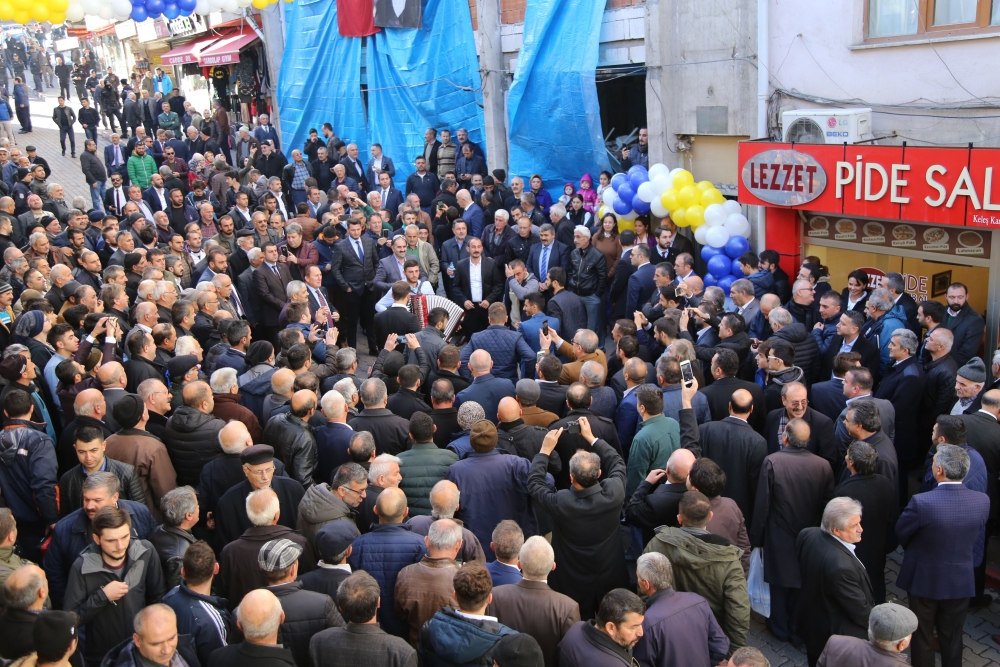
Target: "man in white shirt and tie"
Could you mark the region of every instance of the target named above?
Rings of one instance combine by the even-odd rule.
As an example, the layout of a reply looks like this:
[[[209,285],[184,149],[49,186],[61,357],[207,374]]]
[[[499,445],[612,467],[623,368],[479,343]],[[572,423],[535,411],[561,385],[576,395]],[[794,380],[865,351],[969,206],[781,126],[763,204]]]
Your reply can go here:
[[[226,273],[218,273],[212,278],[211,283],[215,286],[217,294],[220,300],[220,308],[227,311],[235,317],[241,319],[246,319],[246,312],[240,299],[238,292],[232,288],[232,280]]]
[[[368,180],[365,174],[365,170],[360,163],[358,159],[358,149],[357,145],[352,143],[347,146],[347,155],[340,162],[348,172],[348,176],[356,179],[361,189],[365,191],[372,189],[372,185]]]
[[[330,304],[322,284],[323,273],[317,265],[308,265],[305,270],[304,280],[309,296],[310,309],[314,320],[321,324],[324,324],[331,329],[340,318],[339,312]]]
[[[124,150],[125,147],[120,143],[120,138],[118,134],[112,134],[112,143],[106,146],[104,150],[104,158],[108,174],[119,173],[127,180],[127,168]]]

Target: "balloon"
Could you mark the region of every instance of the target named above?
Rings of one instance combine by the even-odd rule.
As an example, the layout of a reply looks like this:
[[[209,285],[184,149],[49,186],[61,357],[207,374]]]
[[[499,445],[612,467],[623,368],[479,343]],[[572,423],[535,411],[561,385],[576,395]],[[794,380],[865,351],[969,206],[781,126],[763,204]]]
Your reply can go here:
[[[100,11],[102,4],[101,0],[81,0],[80,5],[83,7],[85,14],[97,16]]]
[[[250,6],[252,2],[252,0],[238,0],[238,4],[241,8],[245,8]]]
[[[145,21],[148,17],[147,11],[144,6],[138,5],[134,5],[130,14],[132,20],[138,23]]]
[[[718,226],[710,227],[706,235],[706,239],[709,245],[721,248],[724,247],[729,238],[729,234],[724,227]]]
[[[724,227],[729,234],[734,236],[749,237],[750,226],[746,218],[741,214],[732,214],[727,219],[724,225]]]
[[[624,183],[619,189],[617,193],[619,199],[629,202],[636,196],[636,192],[630,183]]]
[[[176,4],[183,11],[191,12],[195,10],[197,6],[197,0],[178,0]]]
[[[635,227],[634,220],[618,219],[618,229],[619,233],[628,230],[635,232]]]
[[[701,254],[700,252],[701,259],[707,263],[713,258],[723,253],[723,249],[710,246],[702,243]]]
[[[704,223],[704,208],[701,206],[696,204],[686,208],[686,219],[693,228],[696,228],[700,226]]]
[[[637,187],[636,192],[637,196],[644,202],[648,204],[649,203],[656,199],[660,191],[655,189],[654,183],[647,181],[642,183]]]
[[[235,13],[239,12],[239,5],[237,0],[226,0],[223,4],[223,10],[229,13]]]
[[[656,192],[661,194],[672,187],[672,180],[668,173],[660,173],[650,179],[650,180]]]
[[[621,220],[628,221],[633,221],[640,215],[636,211],[632,210],[627,213],[621,215]]]
[[[165,6],[164,0],[146,0],[145,7],[148,14],[151,18],[156,18],[162,13]]]
[[[73,3],[69,6],[65,12],[65,20],[76,22],[84,20],[85,12],[81,5]]]
[[[695,229],[694,235],[696,242],[705,247],[706,241],[705,234],[707,233],[708,227],[707,225],[701,225]],[[705,285],[708,285],[707,281]]]
[[[704,214],[705,224],[709,226],[714,226],[723,224],[727,218],[727,214],[723,206],[718,204],[712,204],[704,208]]]
[[[0,2],[0,20],[6,21],[12,19],[14,13],[14,9],[9,2],[3,1],[5,2]]]
[[[742,265],[738,259],[733,259],[732,262],[731,274],[736,277],[739,278],[745,277],[742,270]],[[727,241],[727,248],[732,240],[731,238],[729,243]]]
[[[697,182],[696,186],[699,190],[703,192],[714,188],[714,184],[710,181],[706,180],[701,181]]]
[[[731,269],[731,261],[725,254],[721,253],[708,260],[707,265],[708,271],[712,274],[718,277],[724,276],[729,274]]]
[[[31,7],[31,0],[11,0],[11,5],[15,11],[18,10],[29,10]]]
[[[632,208],[638,215],[644,215],[649,213],[651,209],[650,203],[644,200],[637,194],[632,200]]]
[[[631,202],[623,199],[616,199],[613,204],[613,208],[616,213],[620,215],[625,215],[631,211]]]
[[[700,194],[696,187],[692,185],[688,185],[681,188],[678,192],[677,198],[680,206],[684,207],[688,207],[700,201]]]
[[[178,18],[180,15],[180,8],[175,4],[171,2],[167,2],[164,6],[163,14],[166,19],[171,20]]]
[[[651,181],[654,180],[658,176],[662,174],[664,175],[669,174],[669,170],[664,164],[660,163],[656,163],[649,168],[648,172],[648,176]]]
[[[733,200],[727,200],[722,203],[728,214],[742,213],[742,207],[737,201]]]
[[[702,192],[701,195],[701,205],[706,207],[711,204],[722,204],[725,200],[721,192],[713,188]]]
[[[731,235],[726,244],[725,249],[726,254],[735,261],[743,254],[749,250],[750,248],[749,242],[743,236]]]
[[[50,10],[49,21],[52,25],[57,25],[66,21],[66,16],[65,12],[57,11],[59,12],[51,12]]]
[[[638,170],[633,172],[637,167],[633,167],[630,171],[629,181],[634,189],[636,189],[643,183],[648,182],[648,172],[640,167],[641,171]]]
[[[731,286],[735,279],[732,275],[727,275],[718,279],[716,285],[724,291],[724,293],[729,294]]]
[[[669,212],[663,205],[659,198],[657,198],[650,202],[650,210],[653,215],[659,218],[663,218],[668,216]]]
[[[677,191],[671,188],[665,191],[661,196],[661,203],[663,207],[670,211],[674,210],[680,207],[677,197]]]
[[[614,201],[617,197],[616,191],[614,187],[609,187],[603,192],[602,199],[605,204],[610,206]]]
[[[703,278],[703,283],[705,287],[715,286],[717,282],[716,277],[711,274],[706,274]],[[703,227],[699,229],[705,229]]]
[[[31,9],[31,17],[36,21],[41,23],[49,20],[50,12],[47,5],[39,3]]]
[[[628,180],[628,177],[623,173],[617,173],[612,177],[610,185],[616,192],[620,186]]]
[[[15,10],[13,15],[13,19],[16,23],[21,24],[26,24],[31,21],[30,13],[25,10]]]
[[[601,205],[597,210],[597,218],[598,220],[603,219],[604,215],[608,212],[608,207],[604,205]]]
[[[99,11],[98,14],[99,17],[105,20],[111,20],[114,16],[113,8],[109,5],[103,5]]]
[[[670,217],[673,222],[680,227],[687,227],[688,224],[685,218],[686,213],[684,208],[677,208],[672,211]]]
[[[628,178],[631,180],[632,176],[638,173],[642,173],[643,175],[647,175],[647,181],[648,179],[648,170],[641,165],[634,165],[628,169],[627,174]]]
[[[692,174],[686,170],[682,169],[675,173],[673,179],[673,186],[678,190],[686,186],[694,184],[694,179]]]
[[[111,7],[115,15],[128,17],[131,13],[132,9],[132,4],[127,0],[112,0]]]
[[[69,5],[68,0],[49,0],[48,5],[50,12],[64,12],[68,9]]]
[[[195,13],[202,15],[207,15],[211,13],[212,9],[208,0],[197,0],[196,4]],[[253,6],[259,9],[263,9],[266,8],[267,4],[266,0],[263,0],[263,5],[257,3],[262,0],[254,0]]]

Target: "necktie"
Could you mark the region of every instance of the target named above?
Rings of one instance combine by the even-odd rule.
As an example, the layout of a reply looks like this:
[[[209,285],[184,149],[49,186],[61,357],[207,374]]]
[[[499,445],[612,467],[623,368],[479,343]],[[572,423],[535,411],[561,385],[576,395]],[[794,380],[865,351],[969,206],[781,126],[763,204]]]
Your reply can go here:
[[[280,277],[280,275],[276,265],[272,265],[271,267],[273,272],[275,275]]]
[[[355,240],[354,243],[359,260],[364,261],[364,253],[362,244],[359,240]]]
[[[245,312],[243,308],[237,291],[234,288],[231,293],[231,294],[236,311],[238,316],[242,318]]]
[[[328,327],[333,327],[334,325],[332,317],[332,314],[329,310],[327,302],[322,293],[320,289],[314,289],[315,295],[321,308],[328,308],[327,321]]]
[[[119,191],[116,189],[114,193],[115,195],[115,203],[117,211],[120,212],[121,210],[121,205],[119,195]]]
[[[550,246],[544,246],[542,252],[540,267],[540,273],[543,278],[541,279],[544,280],[547,276],[547,271],[549,260],[549,256]]]

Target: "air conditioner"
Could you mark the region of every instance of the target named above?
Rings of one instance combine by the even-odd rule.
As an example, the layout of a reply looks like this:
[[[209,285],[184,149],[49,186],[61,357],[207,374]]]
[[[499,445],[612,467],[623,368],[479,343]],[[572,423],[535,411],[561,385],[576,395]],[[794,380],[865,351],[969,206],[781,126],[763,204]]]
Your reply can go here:
[[[872,114],[870,107],[856,109],[801,109],[782,112],[783,140],[789,143],[841,144],[845,143],[852,144],[872,138],[871,128]]]

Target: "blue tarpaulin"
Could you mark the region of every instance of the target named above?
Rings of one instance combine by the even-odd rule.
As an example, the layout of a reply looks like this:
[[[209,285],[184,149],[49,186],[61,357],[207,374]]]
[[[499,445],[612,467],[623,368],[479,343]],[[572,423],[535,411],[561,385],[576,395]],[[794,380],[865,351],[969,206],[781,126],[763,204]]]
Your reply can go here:
[[[509,174],[526,178],[535,172],[542,176],[546,189],[561,194],[562,185],[567,182],[577,183],[584,172],[594,174],[610,167],[603,139],[595,78],[598,57],[599,37],[605,3],[573,0],[531,0],[526,6],[523,40],[507,101],[509,117]]]
[[[310,128],[317,128],[322,139],[322,124],[329,121],[342,141],[358,143],[365,164],[368,140],[364,106],[361,91],[361,62],[362,38],[341,37],[337,29],[337,0],[300,0],[285,5],[287,28],[286,46],[281,66],[278,92],[283,152],[290,158],[292,149],[302,149]]]
[[[369,93],[368,100],[372,143],[381,143],[384,153],[393,159],[396,169],[395,185],[402,189],[407,176],[414,171],[414,158],[424,152],[424,131],[430,127],[455,130],[465,127],[471,140],[483,147],[484,131],[480,75],[468,0],[423,0],[423,30],[387,28],[369,38],[366,68]]]

